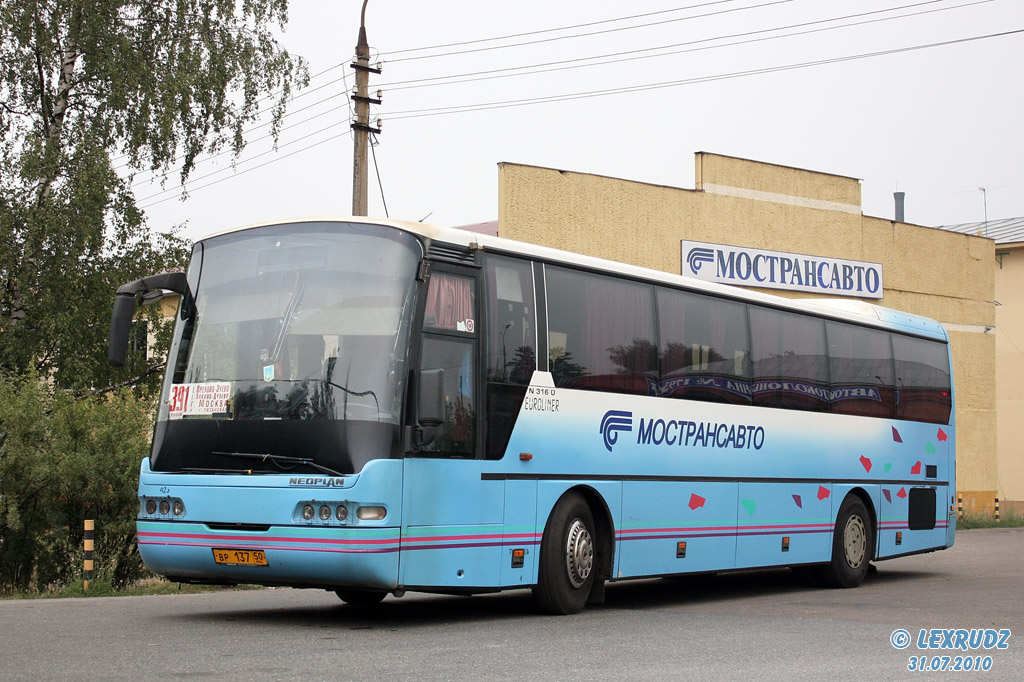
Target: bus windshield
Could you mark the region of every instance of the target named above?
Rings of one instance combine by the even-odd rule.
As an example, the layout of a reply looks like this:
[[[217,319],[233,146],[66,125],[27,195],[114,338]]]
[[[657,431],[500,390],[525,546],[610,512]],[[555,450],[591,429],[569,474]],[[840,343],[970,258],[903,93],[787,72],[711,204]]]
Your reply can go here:
[[[195,296],[196,315],[177,324],[158,419],[180,429],[193,430],[186,422],[366,422],[393,426],[399,423],[406,354],[421,249],[414,237],[391,228],[351,223],[307,223],[255,228],[211,238],[196,245],[188,277]],[[308,430],[283,439],[281,456],[313,456],[313,451],[297,452],[291,438],[311,440]],[[154,461],[164,455],[154,444]],[[249,451],[264,452],[253,443]],[[294,431],[279,425],[275,431]]]

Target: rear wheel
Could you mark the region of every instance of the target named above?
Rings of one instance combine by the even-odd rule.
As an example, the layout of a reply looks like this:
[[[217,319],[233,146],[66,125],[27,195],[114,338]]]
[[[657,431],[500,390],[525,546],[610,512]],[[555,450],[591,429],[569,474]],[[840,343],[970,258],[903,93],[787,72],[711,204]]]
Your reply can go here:
[[[386,597],[387,593],[382,591],[356,590],[336,590],[336,594],[340,599],[348,604],[355,606],[370,606],[378,604]]]
[[[589,507],[578,493],[569,493],[558,502],[547,523],[540,549],[538,583],[533,592],[536,603],[543,612],[555,614],[570,614],[580,612],[586,603],[595,579],[595,550],[594,521]]]
[[[826,586],[848,588],[860,585],[868,572],[869,562],[872,557],[873,537],[870,516],[862,500],[851,494],[844,500],[839,512],[834,532],[831,562],[822,567],[820,575],[822,581]]]

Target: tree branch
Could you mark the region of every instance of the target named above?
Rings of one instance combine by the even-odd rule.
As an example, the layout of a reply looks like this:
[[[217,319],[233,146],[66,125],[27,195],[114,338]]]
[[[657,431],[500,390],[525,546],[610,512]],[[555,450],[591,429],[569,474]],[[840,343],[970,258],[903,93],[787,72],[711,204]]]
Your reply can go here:
[[[143,373],[126,381],[111,385],[104,388],[93,391],[92,394],[97,395],[101,395],[115,391],[124,388],[133,387],[139,384],[148,377],[154,374],[161,373],[166,366],[166,362],[162,362],[155,364],[149,365]]]

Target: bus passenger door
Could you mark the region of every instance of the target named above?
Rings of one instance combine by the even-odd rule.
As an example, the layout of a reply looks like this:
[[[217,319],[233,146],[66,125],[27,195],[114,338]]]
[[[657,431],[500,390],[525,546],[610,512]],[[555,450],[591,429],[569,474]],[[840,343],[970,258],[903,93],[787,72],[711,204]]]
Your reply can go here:
[[[479,458],[482,446],[479,419],[478,329],[475,272],[467,268],[437,269],[430,276],[422,319],[418,366],[423,371],[442,370],[443,418],[426,442],[420,444],[417,452],[407,455],[404,477],[400,583],[412,587],[442,587],[456,591],[497,586],[498,581],[504,494],[502,481],[482,481],[483,460]]]

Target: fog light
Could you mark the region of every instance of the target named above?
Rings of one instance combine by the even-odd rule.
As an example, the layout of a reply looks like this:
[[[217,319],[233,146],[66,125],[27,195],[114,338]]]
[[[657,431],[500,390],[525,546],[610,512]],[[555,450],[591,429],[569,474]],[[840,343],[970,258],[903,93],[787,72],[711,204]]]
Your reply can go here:
[[[331,516],[331,509],[326,505],[322,505],[319,509],[319,516],[321,520],[328,520]]]
[[[348,514],[348,510],[346,506],[342,504],[337,507],[336,514],[336,518],[340,521],[346,521]]]
[[[175,516],[181,516],[184,511],[184,506],[182,500],[174,500],[172,507],[173,512]]]
[[[157,509],[157,505],[156,501],[151,499],[147,499],[145,503],[146,512],[151,515],[156,513]]]
[[[308,520],[312,520],[315,514],[315,510],[312,506],[307,504],[303,507],[302,511],[302,515],[303,519]]]
[[[159,505],[160,514],[165,515],[169,513],[170,509],[170,503],[166,500],[162,500]]]
[[[363,506],[358,508],[357,515],[360,520],[383,520],[386,516],[386,509],[382,506]]]

